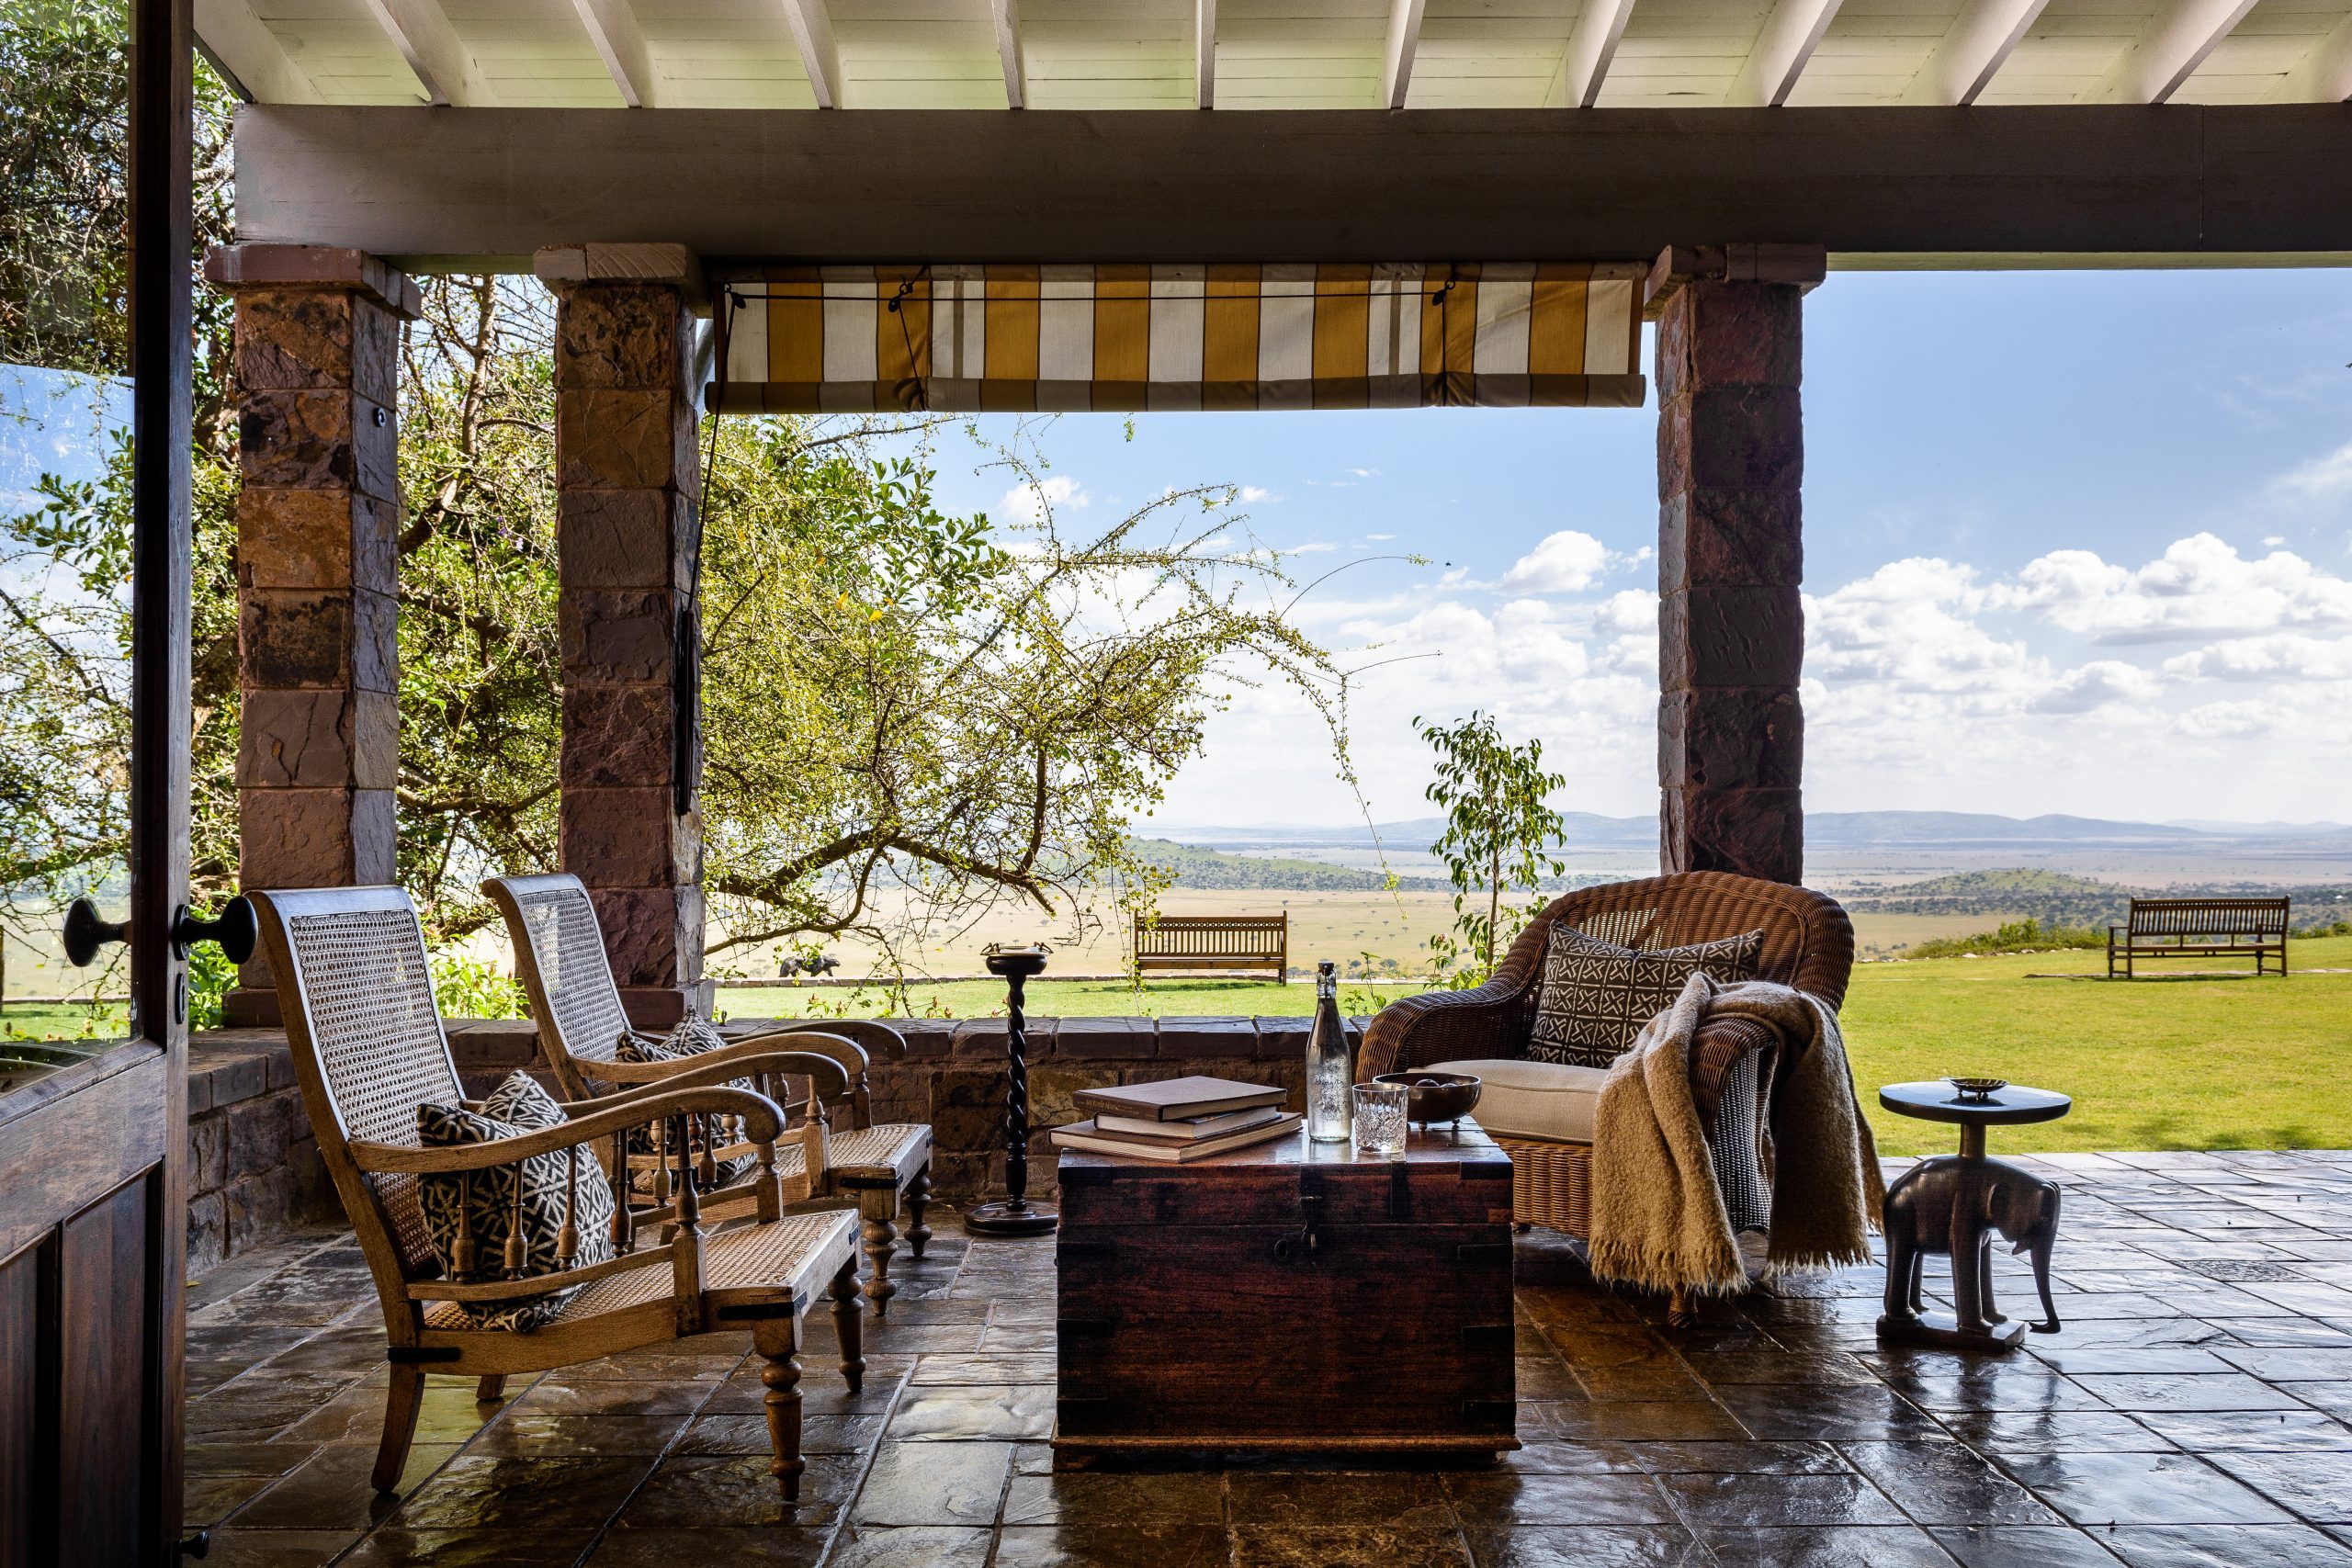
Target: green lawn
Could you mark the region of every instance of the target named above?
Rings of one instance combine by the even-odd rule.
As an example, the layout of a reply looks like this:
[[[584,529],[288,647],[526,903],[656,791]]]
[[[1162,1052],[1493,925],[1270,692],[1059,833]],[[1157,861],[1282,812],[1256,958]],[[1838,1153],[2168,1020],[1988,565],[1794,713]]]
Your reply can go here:
[[[1843,1015],[1857,1081],[1884,1151],[1898,1155],[1943,1151],[1952,1141],[1948,1130],[1879,1111],[1873,1091],[1880,1083],[1964,1073],[1998,1076],[2072,1093],[2078,1107],[2065,1121],[1994,1134],[1996,1150],[2352,1146],[2352,975],[2309,972],[2352,966],[2352,937],[2294,942],[2290,978],[2192,978],[2182,964],[2145,964],[2133,983],[2030,976],[2103,974],[2102,953],[2066,953],[1860,965]],[[1312,1010],[1313,986],[1242,980],[1156,981],[1138,998],[1124,985],[1045,982],[1031,986],[1031,1010],[1041,1016],[1238,1014],[1295,1017]],[[837,1006],[854,995],[842,989],[755,991],[722,991],[721,1009],[734,1014],[800,1014],[813,997]],[[1001,1010],[1001,987],[967,983],[913,989],[915,1011],[939,1008],[961,1018]],[[1360,1010],[1366,987],[1348,985],[1351,1010]]]

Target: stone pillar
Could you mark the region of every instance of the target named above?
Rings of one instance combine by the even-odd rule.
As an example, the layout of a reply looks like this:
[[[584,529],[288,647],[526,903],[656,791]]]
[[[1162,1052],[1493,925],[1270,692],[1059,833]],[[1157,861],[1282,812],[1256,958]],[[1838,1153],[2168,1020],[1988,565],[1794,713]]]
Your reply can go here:
[[[1717,870],[1794,884],[1803,874],[1802,719],[1798,688],[1802,661],[1802,295],[1826,273],[1823,251],[1792,246],[1674,247],[1660,257],[1647,282],[1647,311],[1656,321],[1659,478],[1661,861],[1666,872]]]
[[[613,968],[632,1021],[659,1029],[675,1022],[690,1001],[707,1011],[698,802],[700,751],[693,617],[699,486],[695,396],[699,270],[690,252],[666,245],[588,245],[541,250],[535,270],[559,295],[556,357],[560,602],[564,682],[560,766],[560,863],[586,884],[598,911]]]
[[[241,886],[261,889],[386,884],[394,881],[394,793],[398,749],[395,543],[402,518],[396,457],[397,378],[402,321],[419,313],[418,289],[402,275],[356,250],[278,245],[217,248],[206,260],[206,277],[235,297],[234,362],[243,487],[237,507],[242,713],[238,767]],[[277,997],[265,953],[244,966],[225,1004],[230,1025],[277,1022]]]

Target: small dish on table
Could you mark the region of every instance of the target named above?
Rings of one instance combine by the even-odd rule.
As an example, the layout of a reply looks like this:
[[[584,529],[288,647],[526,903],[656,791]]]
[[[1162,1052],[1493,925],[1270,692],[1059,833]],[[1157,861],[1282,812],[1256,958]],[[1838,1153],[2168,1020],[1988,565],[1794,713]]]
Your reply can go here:
[[[1474,1075],[1423,1071],[1405,1071],[1376,1076],[1373,1081],[1382,1084],[1402,1086],[1408,1089],[1407,1122],[1424,1127],[1442,1122],[1457,1122],[1476,1107],[1483,1092],[1482,1081]]]

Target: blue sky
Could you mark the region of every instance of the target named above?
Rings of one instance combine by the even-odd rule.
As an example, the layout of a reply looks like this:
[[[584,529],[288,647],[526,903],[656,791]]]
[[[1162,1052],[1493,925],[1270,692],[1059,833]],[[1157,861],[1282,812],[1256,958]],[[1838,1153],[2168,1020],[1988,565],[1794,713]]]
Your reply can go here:
[[[1903,807],[2258,819],[2346,817],[2352,733],[2352,271],[1835,274],[1807,301],[1807,799],[1817,809]],[[1493,709],[1514,737],[1541,736],[1576,808],[1630,815],[1655,809],[1654,412],[1648,409],[1137,416],[1066,416],[1042,434],[1057,513],[1066,528],[1106,525],[1170,486],[1231,484],[1256,538],[1287,551],[1301,580],[1360,560],[1300,604],[1306,626],[1352,665],[1402,659],[1363,675],[1352,708],[1355,761],[1377,819],[1421,815],[1427,760],[1409,721]],[[1294,695],[1239,684],[1160,815],[1170,823],[1315,823],[1356,816],[1318,727]],[[88,390],[0,367],[0,506],[18,501],[34,470],[87,466]],[[1033,504],[1000,470],[971,473],[960,437],[939,446],[947,500],[1000,514]]]
[[[2073,812],[2123,817],[2343,818],[2352,719],[2352,272],[1834,274],[1806,304],[1808,788],[1812,806]],[[1577,807],[1624,815],[1655,809],[1654,410],[1137,416],[1066,416],[1042,435],[1063,526],[1107,524],[1171,484],[1247,486],[1239,511],[1304,580],[1351,558],[1416,552],[1441,565],[1369,562],[1327,583],[1301,605],[1311,631],[1361,660],[1420,656],[1365,675],[1355,707],[1356,759],[1376,818],[1419,815],[1427,766],[1408,720],[1495,708],[1514,735],[1542,735]],[[1355,813],[1300,705],[1279,692],[1239,690],[1170,794],[1169,822],[1312,822]],[[1021,510],[1001,472],[946,479],[961,506]]]

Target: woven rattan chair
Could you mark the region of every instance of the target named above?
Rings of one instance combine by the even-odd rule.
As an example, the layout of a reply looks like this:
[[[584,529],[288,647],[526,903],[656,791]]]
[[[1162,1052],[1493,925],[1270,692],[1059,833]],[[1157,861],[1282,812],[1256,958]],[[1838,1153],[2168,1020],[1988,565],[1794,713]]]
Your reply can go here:
[[[481,886],[504,916],[545,1055],[568,1099],[670,1081],[687,1064],[676,1061],[629,1063],[616,1058],[623,1036],[647,1037],[628,1026],[592,901],[577,876],[558,874],[488,878]],[[727,1050],[693,1058],[695,1067],[781,1048],[825,1055],[840,1065],[846,1087],[813,1098],[835,1124],[826,1136],[821,1176],[813,1179],[815,1190],[856,1198],[871,1268],[865,1289],[877,1316],[898,1288],[888,1275],[903,1212],[910,1252],[920,1259],[932,1233],[923,1222],[929,1200],[933,1136],[928,1125],[872,1122],[867,1075],[870,1051],[903,1055],[904,1043],[897,1032],[879,1022],[826,1020],[783,1025],[732,1042]],[[750,1195],[728,1190],[705,1200],[705,1214],[720,1217],[747,1211]],[[786,1177],[807,1169],[797,1148],[778,1151]],[[666,1163],[656,1163],[654,1201],[662,1201],[659,1181]]]
[[[689,1335],[743,1325],[766,1363],[762,1375],[775,1473],[787,1500],[797,1499],[801,1471],[798,1355],[805,1313],[819,1295],[830,1293],[839,1330],[842,1372],[854,1392],[864,1374],[854,1217],[842,1207],[786,1214],[777,1149],[786,1118],[772,1099],[718,1084],[749,1073],[824,1076],[831,1061],[783,1051],[678,1076],[662,1085],[568,1106],[569,1124],[466,1147],[422,1147],[417,1106],[467,1104],[435,1005],[422,932],[407,897],[395,887],[253,894],[311,1123],[379,1290],[390,1363],[384,1429],[372,1480],[382,1492],[394,1488],[413,1439],[428,1371],[479,1380],[481,1399],[499,1398],[506,1375],[550,1370]],[[514,1164],[530,1156],[621,1141],[630,1127],[695,1115],[739,1118],[756,1157],[753,1212],[748,1223],[706,1235],[699,1212],[696,1171],[680,1134],[670,1238],[661,1245],[635,1249],[626,1204],[616,1205],[611,1260],[521,1279],[446,1277],[427,1233],[418,1178]],[[471,1326],[458,1303],[509,1301],[569,1284],[581,1287],[553,1322],[526,1332]]]
[[[1854,950],[1851,924],[1837,902],[1802,887],[1715,873],[1693,873],[1583,888],[1554,901],[1523,931],[1487,984],[1472,991],[1424,993],[1389,1004],[1368,1026],[1359,1058],[1358,1078],[1452,1061],[1525,1057],[1546,952],[1554,925],[1566,924],[1605,941],[1637,949],[1678,947],[1761,930],[1763,938],[1756,977],[1785,983],[1838,1009],[1849,985]],[[1774,1029],[1750,1019],[1722,1018],[1702,1026],[1692,1055],[1692,1095],[1721,1166],[1725,1149],[1754,1149],[1761,1164],[1747,1190],[1770,1193],[1771,1107],[1780,1040]],[[1583,1238],[1589,1235],[1591,1149],[1589,1143],[1535,1141],[1498,1135],[1514,1161],[1514,1219]],[[1688,1317],[1689,1303],[1677,1300],[1676,1317]]]

